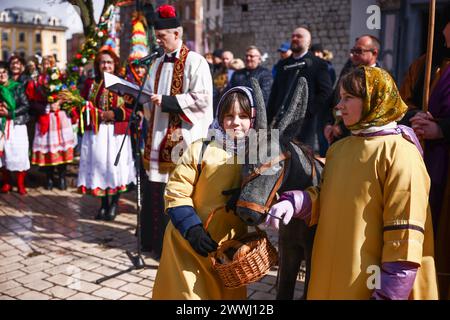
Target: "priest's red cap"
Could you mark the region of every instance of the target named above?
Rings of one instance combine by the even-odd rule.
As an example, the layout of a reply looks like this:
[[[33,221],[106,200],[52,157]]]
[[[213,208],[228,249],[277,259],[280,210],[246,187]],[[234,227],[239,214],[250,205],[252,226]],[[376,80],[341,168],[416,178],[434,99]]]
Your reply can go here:
[[[176,11],[174,7],[170,5],[162,5],[156,9],[156,14],[154,26],[155,30],[168,29],[173,29],[178,27],[182,25],[176,15]]]

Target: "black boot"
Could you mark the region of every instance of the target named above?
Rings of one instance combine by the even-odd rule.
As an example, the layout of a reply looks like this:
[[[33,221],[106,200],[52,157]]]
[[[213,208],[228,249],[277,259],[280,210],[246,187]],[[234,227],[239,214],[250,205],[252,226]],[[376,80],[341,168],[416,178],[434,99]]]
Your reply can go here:
[[[95,217],[96,220],[105,220],[105,218],[108,212],[109,206],[108,199],[108,195],[105,195],[105,196],[101,198],[101,206],[96,216]]]
[[[65,190],[67,189],[66,174],[66,165],[59,165],[58,167],[59,183],[58,188],[61,190]]]
[[[54,167],[52,166],[50,166],[46,168],[46,182],[45,189],[48,190],[52,190],[54,185],[53,181]]]
[[[118,204],[120,196],[120,194],[117,194],[112,196],[111,205],[110,203],[109,209],[105,217],[105,220],[109,221],[113,221],[115,218],[118,212]]]

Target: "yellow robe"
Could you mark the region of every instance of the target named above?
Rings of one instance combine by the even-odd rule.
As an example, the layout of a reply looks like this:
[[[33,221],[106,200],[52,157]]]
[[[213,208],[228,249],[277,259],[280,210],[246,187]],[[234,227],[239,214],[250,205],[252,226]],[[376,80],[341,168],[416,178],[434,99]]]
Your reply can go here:
[[[183,156],[171,175],[165,190],[165,209],[181,206],[193,206],[204,225],[209,214],[215,209],[224,205],[229,197],[222,195],[222,191],[239,187],[241,180],[241,166],[234,163],[234,157],[228,154],[213,141],[209,144],[203,156],[201,173],[198,177],[197,165],[203,143],[197,140]],[[197,254],[170,221],[165,231],[162,254],[153,290],[152,299],[247,299],[246,287],[235,289],[226,289],[221,280],[213,269],[209,257],[205,258]],[[247,231],[246,225],[233,213],[221,209],[216,212],[207,229],[213,239],[218,243],[244,235]]]
[[[384,262],[407,261],[420,264],[410,299],[437,299],[437,288],[433,252],[433,235],[430,211],[428,207],[428,197],[430,182],[424,163],[416,147],[399,135],[391,135],[367,138],[351,136],[336,143],[329,149],[321,187],[308,189],[313,203],[313,207],[310,225],[318,224],[314,242],[310,282],[307,299],[369,299],[373,291],[374,278]],[[404,225],[412,225],[419,228],[411,228]],[[425,229],[423,233],[416,229]]]

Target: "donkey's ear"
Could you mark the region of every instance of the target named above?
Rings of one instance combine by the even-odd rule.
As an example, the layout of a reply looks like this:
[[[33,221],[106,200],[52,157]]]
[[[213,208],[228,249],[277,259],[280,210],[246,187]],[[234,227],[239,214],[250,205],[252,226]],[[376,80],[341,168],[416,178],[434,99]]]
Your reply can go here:
[[[254,101],[256,108],[256,116],[255,129],[267,129],[267,120],[266,109],[264,100],[262,92],[260,86],[256,78],[251,78],[250,80],[252,89],[254,94]]]
[[[296,88],[292,97],[291,102],[286,112],[283,117],[280,121],[278,127],[280,133],[280,137],[284,135],[288,136],[284,137],[289,139],[295,137],[296,135],[301,129],[306,112],[308,101],[308,88],[306,79],[302,76],[298,81]]]

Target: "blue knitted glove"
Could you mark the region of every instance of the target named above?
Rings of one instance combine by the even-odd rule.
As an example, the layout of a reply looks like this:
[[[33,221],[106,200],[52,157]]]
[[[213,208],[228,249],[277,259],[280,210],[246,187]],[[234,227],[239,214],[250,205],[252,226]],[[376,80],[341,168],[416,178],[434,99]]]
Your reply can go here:
[[[174,226],[179,230],[183,237],[186,237],[187,231],[192,227],[196,225],[202,224],[202,222],[192,206],[181,206],[172,208],[166,210]]]

